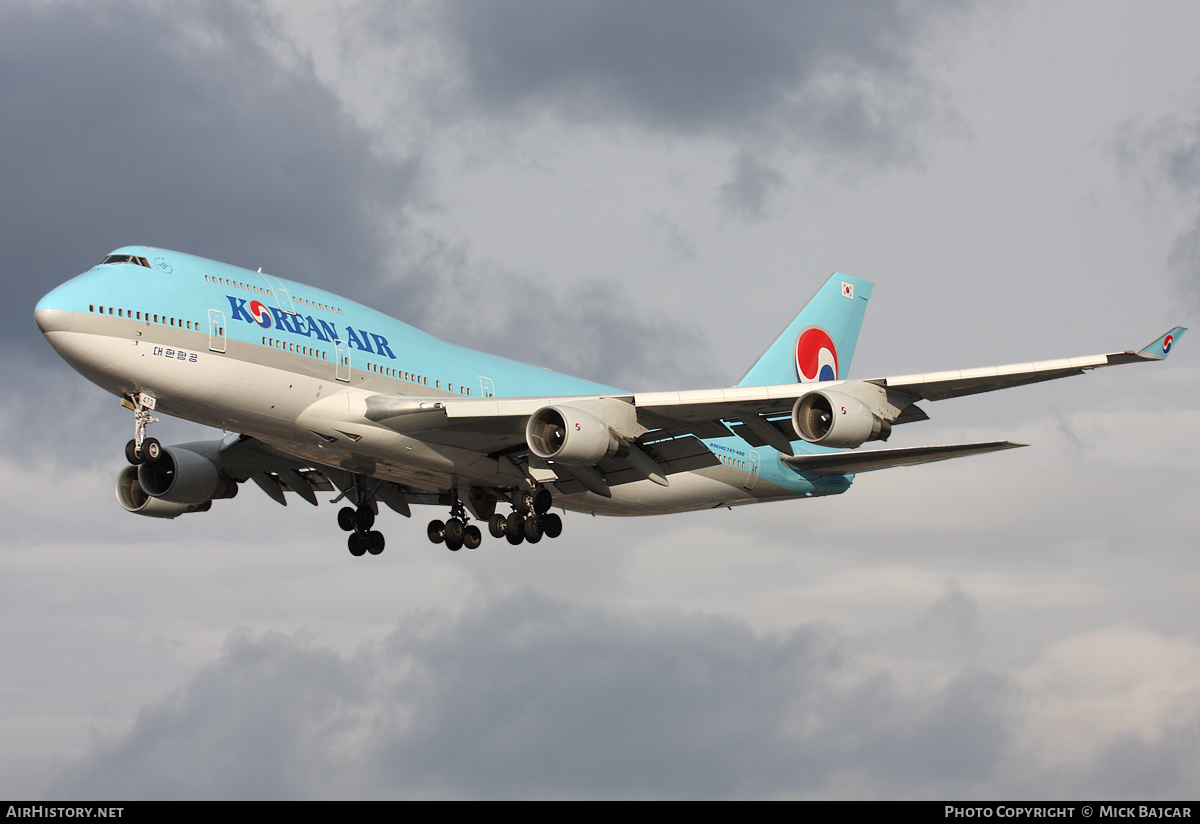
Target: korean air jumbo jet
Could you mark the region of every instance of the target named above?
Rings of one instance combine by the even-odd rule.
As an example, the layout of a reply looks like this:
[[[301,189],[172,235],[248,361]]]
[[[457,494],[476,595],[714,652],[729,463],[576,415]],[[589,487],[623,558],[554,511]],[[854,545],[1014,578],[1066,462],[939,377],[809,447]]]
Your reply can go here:
[[[135,431],[116,481],[116,499],[127,511],[162,519],[206,510],[250,480],[283,506],[290,493],[316,506],[319,493],[333,493],[352,555],[379,554],[386,542],[374,527],[381,503],[409,518],[412,505],[440,506],[450,514],[427,524],[428,539],[454,550],[480,546],[484,521],[493,537],[516,544],[560,536],[564,523],[551,508],[603,515],[649,515],[843,493],[858,472],[943,460],[1022,446],[1009,442],[856,450],[868,441],[886,441],[895,426],[928,418],[917,404],[1070,376],[1101,367],[1165,359],[1186,329],[1174,328],[1142,350],[988,368],[861,380],[847,378],[872,283],[835,273],[736,386],[709,390],[633,393],[446,343],[376,311],[320,289],[176,252],[148,247],[124,247],[45,296],[36,307],[35,320],[52,347],[77,371],[115,396],[133,413]],[[158,412],[228,431],[220,440],[164,446],[146,432]]]

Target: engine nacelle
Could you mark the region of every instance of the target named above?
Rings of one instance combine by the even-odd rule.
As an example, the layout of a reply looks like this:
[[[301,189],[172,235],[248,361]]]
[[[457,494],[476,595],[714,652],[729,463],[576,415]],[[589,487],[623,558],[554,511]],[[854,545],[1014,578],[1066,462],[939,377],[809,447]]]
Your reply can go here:
[[[890,434],[891,424],[874,415],[860,400],[847,394],[832,391],[818,390],[807,393],[796,400],[792,414],[792,426],[800,438],[811,443],[840,448],[855,448],[870,440],[886,440]]]
[[[216,465],[206,457],[180,447],[162,448],[159,460],[142,463],[138,468],[138,480],[143,491],[151,497],[174,504],[199,505],[217,498],[228,498],[237,494],[237,484],[222,474]]]
[[[115,491],[118,502],[127,511],[144,516],[160,518],[174,518],[190,512],[207,511],[211,506],[211,499],[197,505],[174,503],[147,495],[138,478],[138,466],[127,466],[119,473],[116,483]]]
[[[532,452],[541,458],[571,465],[590,465],[615,455],[621,445],[606,422],[579,408],[564,405],[544,407],[529,417],[526,429],[526,440]]]

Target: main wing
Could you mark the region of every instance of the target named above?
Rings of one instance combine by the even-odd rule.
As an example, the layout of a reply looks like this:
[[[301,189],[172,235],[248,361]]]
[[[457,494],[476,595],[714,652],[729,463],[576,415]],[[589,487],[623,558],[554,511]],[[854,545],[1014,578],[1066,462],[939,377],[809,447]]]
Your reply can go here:
[[[364,418],[419,440],[491,454],[507,453],[534,468],[605,494],[609,485],[647,478],[666,485],[668,475],[717,462],[699,440],[737,435],[753,446],[769,445],[781,452],[786,463],[802,473],[855,472],[945,459],[1020,446],[1007,442],[873,451],[852,456],[842,452],[795,456],[792,443],[802,439],[821,446],[854,449],[868,440],[885,440],[892,426],[929,418],[916,402],[964,396],[1065,377],[1104,367],[1165,359],[1187,329],[1176,327],[1140,350],[995,367],[884,378],[668,392],[544,398],[417,398],[380,394],[365,399]]]

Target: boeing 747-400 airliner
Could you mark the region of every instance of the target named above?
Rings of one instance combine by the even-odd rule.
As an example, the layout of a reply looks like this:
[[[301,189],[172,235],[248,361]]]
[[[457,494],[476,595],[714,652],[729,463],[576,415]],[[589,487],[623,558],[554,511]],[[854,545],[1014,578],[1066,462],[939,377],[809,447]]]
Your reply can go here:
[[[1059,378],[1106,366],[1165,359],[1186,330],[1173,329],[1139,351],[958,371],[858,380],[847,378],[872,283],[835,273],[735,387],[637,394],[446,343],[384,314],[319,289],[173,251],[125,246],[45,296],[35,308],[36,322],[53,348],[82,375],[118,397],[134,416],[134,433],[116,481],[116,498],[127,511],[162,519],[210,509],[214,500],[232,497],[248,479],[284,506],[289,492],[316,506],[319,493],[334,493],[351,554],[381,553],[384,536],[374,528],[380,502],[407,517],[418,503],[448,508],[449,518],[429,521],[427,536],[453,550],[479,547],[483,534],[472,518],[512,544],[560,536],[564,524],[552,508],[604,515],[650,515],[843,493],[857,473],[1013,448],[1021,444],[998,442],[853,451],[868,441],[886,441],[894,426],[928,418],[917,404]],[[145,432],[157,412],[229,431],[221,440],[164,446]]]

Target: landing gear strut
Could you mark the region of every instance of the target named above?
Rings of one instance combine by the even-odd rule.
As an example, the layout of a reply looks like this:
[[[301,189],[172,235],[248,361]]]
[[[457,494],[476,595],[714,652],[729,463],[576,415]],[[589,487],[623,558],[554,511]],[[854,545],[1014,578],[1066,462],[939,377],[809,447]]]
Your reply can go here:
[[[135,437],[127,443],[125,449],[125,457],[130,464],[136,466],[144,462],[156,462],[161,455],[162,447],[157,439],[145,437],[147,424],[159,421],[150,414],[155,405],[155,398],[139,392],[130,399],[124,397],[121,404],[133,410],[135,417]]]

